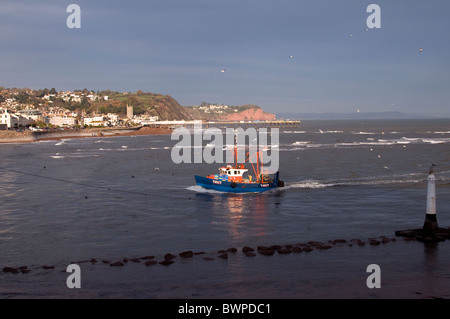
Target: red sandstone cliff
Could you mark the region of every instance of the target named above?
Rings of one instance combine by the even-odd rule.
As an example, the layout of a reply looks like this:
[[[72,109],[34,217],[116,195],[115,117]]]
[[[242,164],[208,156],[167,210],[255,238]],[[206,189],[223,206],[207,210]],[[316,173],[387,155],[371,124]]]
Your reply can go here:
[[[238,121],[242,120],[247,121],[251,120],[252,121],[262,121],[275,120],[276,116],[273,114],[265,112],[260,108],[251,108],[238,113],[230,114],[224,116],[223,120],[234,121]]]

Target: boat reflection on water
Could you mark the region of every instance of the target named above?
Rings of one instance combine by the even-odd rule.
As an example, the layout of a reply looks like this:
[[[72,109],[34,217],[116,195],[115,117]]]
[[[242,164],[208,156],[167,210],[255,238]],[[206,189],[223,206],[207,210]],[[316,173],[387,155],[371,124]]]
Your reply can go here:
[[[213,193],[205,193],[199,192],[196,196],[198,199],[209,207],[208,211],[212,212],[210,222],[220,228],[220,231],[227,231],[229,237],[230,245],[243,246],[252,244],[254,242],[259,242],[264,241],[264,237],[268,234],[269,226],[268,218],[270,208],[277,204],[273,201],[278,192],[268,195],[267,193],[263,194],[251,194]],[[213,212],[224,212],[225,210],[226,214],[217,214]],[[198,209],[205,209],[204,204]]]
[[[250,235],[248,229],[251,229],[251,236],[262,236],[266,235],[268,226],[267,222],[268,208],[265,196],[255,196],[250,198],[242,196],[227,196],[227,198],[223,204],[229,211],[229,229],[234,241],[240,242]]]

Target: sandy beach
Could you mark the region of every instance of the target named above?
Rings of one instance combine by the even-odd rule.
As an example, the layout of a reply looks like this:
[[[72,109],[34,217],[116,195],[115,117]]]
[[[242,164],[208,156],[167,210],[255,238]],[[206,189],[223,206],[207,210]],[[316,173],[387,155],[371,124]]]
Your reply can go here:
[[[20,132],[14,131],[0,131],[0,143],[26,143],[39,141],[67,139],[93,137],[129,136],[148,135],[165,135],[173,133],[171,129],[163,128],[139,127],[137,128],[103,128],[81,129],[62,130],[38,132],[29,131],[29,130]]]

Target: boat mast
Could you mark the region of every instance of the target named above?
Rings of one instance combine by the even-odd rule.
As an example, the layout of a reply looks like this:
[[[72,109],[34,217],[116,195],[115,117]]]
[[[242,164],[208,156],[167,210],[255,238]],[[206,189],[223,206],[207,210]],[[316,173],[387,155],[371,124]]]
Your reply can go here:
[[[235,158],[234,157],[235,166],[233,167],[237,168],[237,135],[236,133],[234,137],[235,141],[234,152],[234,156]]]
[[[258,184],[260,180],[259,163],[259,153],[258,151],[256,155],[257,159],[257,169],[256,173],[257,175],[256,177],[257,179]]]
[[[261,166],[260,164],[261,169],[262,170],[260,170],[262,174],[263,170],[263,164],[262,151],[259,152],[261,156]]]

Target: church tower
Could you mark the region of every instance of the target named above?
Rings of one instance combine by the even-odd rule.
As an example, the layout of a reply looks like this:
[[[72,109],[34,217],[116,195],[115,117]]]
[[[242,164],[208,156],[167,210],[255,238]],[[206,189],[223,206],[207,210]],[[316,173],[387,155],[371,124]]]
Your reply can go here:
[[[127,117],[128,119],[132,119],[133,117],[133,106],[128,104],[127,102]]]

